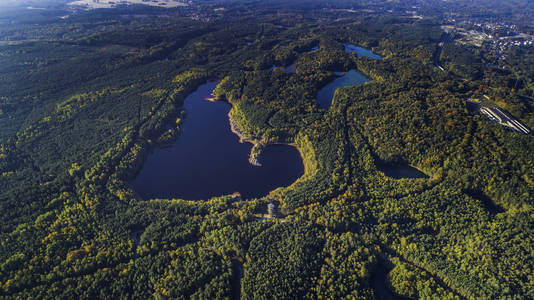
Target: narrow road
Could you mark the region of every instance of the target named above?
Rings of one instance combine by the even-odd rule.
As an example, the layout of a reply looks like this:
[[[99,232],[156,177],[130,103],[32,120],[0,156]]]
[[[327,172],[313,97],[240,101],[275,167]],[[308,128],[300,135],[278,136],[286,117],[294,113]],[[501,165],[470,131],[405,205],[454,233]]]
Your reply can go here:
[[[439,61],[444,45],[449,42],[450,38],[450,37],[449,33],[445,32],[442,35],[442,37],[434,56],[434,65],[442,71],[445,71],[445,69],[440,65],[440,61]]]

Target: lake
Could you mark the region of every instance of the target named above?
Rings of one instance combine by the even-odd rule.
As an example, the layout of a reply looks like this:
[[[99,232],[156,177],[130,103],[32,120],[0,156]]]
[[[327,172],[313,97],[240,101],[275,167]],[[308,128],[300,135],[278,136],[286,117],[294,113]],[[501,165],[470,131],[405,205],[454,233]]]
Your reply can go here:
[[[336,89],[358,84],[362,84],[369,81],[367,77],[360,73],[355,70],[350,70],[343,75],[335,79],[320,90],[317,95],[317,99],[319,107],[324,109],[328,109],[332,102],[334,94]]]
[[[353,69],[345,73],[343,72],[334,72],[335,75],[339,76],[320,90],[317,95],[318,106],[324,109],[328,109],[332,102],[334,94],[336,89],[345,87],[353,85],[362,84],[369,81],[367,77],[357,71]],[[381,56],[367,49],[349,44],[344,44],[346,53],[354,52],[360,57],[364,56],[373,59],[381,59]]]
[[[252,145],[248,143],[240,143],[238,137],[231,131],[228,116],[231,106],[224,101],[211,102],[204,99],[210,96],[217,83],[209,82],[201,86],[186,98],[184,105],[187,115],[182,125],[182,131],[177,141],[170,147],[157,148],[148,157],[141,171],[130,185],[137,195],[145,199],[162,198],[179,198],[189,200],[203,199],[240,192],[243,198],[262,197],[278,187],[289,186],[303,174],[304,167],[299,153],[295,147],[284,145],[275,145],[266,147],[260,157],[261,167],[251,165],[248,160]]]
[[[376,299],[381,300],[404,300],[409,298],[395,295],[389,290],[387,283],[387,276],[391,269],[386,266],[384,262],[379,261],[377,265],[374,268],[371,273],[371,285],[374,291]]]
[[[270,70],[275,71],[273,70],[278,70],[291,73],[295,73],[295,63],[293,63],[288,66],[279,66],[273,65]]]
[[[378,170],[383,172],[387,176],[395,179],[410,178],[429,178],[426,174],[415,168],[409,165],[390,165],[378,164],[377,167]]]
[[[318,92],[317,99],[319,107],[325,109],[329,108],[332,102],[334,94],[336,89],[358,84],[362,84],[369,81],[367,77],[355,70],[351,70],[345,73],[335,72],[335,75],[341,75]],[[377,165],[378,169],[383,172],[387,176],[397,179],[406,178],[428,178],[427,175],[415,168],[408,165]],[[380,60],[381,56],[367,49],[350,44],[344,44],[345,48],[345,52],[350,53],[354,52],[360,57],[367,57]]]
[[[472,189],[464,189],[463,192],[464,193],[473,198],[479,200],[482,205],[486,210],[488,212],[492,215],[494,216],[497,214],[505,212],[504,208],[497,204],[489,197],[480,190]]]
[[[356,53],[358,57],[370,57],[368,58],[379,60],[383,58],[379,55],[371,51],[371,50],[360,47],[350,44],[344,44],[346,54],[347,53]]]

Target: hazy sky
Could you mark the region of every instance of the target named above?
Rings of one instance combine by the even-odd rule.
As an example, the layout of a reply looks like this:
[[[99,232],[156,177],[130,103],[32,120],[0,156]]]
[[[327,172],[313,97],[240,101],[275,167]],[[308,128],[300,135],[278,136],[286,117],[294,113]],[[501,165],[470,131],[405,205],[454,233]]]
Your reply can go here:
[[[0,0],[0,5],[3,6],[12,6],[16,5],[20,6],[29,5],[41,6],[49,4],[54,4],[71,2],[68,0]]]

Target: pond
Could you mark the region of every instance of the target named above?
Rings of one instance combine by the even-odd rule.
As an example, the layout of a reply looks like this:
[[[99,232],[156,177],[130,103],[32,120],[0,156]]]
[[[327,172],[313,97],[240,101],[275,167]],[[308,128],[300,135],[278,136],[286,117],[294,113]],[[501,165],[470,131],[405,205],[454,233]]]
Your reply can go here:
[[[409,298],[395,295],[391,292],[388,287],[387,280],[387,276],[391,269],[385,265],[385,263],[379,261],[375,267],[371,274],[371,285],[373,289],[376,299],[381,300],[404,300]]]
[[[241,262],[236,259],[231,259],[232,265],[232,276],[231,283],[232,299],[241,299],[241,282],[243,275],[243,266]]]
[[[395,179],[410,178],[429,178],[426,174],[415,168],[409,165],[394,165],[378,164],[377,166],[378,170],[383,172],[387,176]]]
[[[362,84],[369,81],[367,77],[360,73],[355,70],[350,70],[343,75],[335,79],[320,90],[317,95],[317,99],[319,107],[324,109],[328,109],[332,102],[334,94],[336,89],[358,84]],[[335,72],[338,74],[343,74],[339,73]]]
[[[328,109],[332,102],[336,89],[345,87],[353,85],[362,84],[369,81],[367,77],[357,71],[353,69],[346,72],[334,72],[335,76],[339,76],[320,90],[317,95],[318,106],[323,109]],[[345,51],[348,53],[353,52],[357,53],[358,57],[364,56],[368,57],[372,59],[381,59],[381,56],[367,49],[359,47],[349,44],[345,44]]]
[[[278,70],[291,73],[295,73],[295,63],[293,63],[288,66],[279,66],[273,65],[270,70],[275,71],[273,70]]]
[[[370,57],[368,58],[379,60],[383,58],[379,55],[375,53],[370,50],[360,47],[350,44],[344,44],[346,53],[356,53],[358,57]]]
[[[248,143],[240,143],[238,137],[231,131],[228,116],[231,106],[224,101],[211,102],[204,99],[210,96],[217,83],[209,82],[201,86],[186,98],[184,106],[187,111],[187,116],[182,124],[182,131],[177,141],[170,147],[156,149],[148,157],[141,171],[130,185],[137,195],[145,199],[162,198],[178,198],[190,200],[203,199],[240,192],[243,198],[261,197],[266,195],[273,189],[290,185],[303,174],[304,167],[299,153],[295,147],[283,145],[267,146],[260,157],[261,167],[251,165],[248,160],[252,145]]]
[[[481,191],[480,190],[472,189],[466,189],[462,191],[469,196],[480,201],[482,205],[486,210],[488,212],[493,216],[497,214],[505,212],[504,208],[497,204],[489,197]]]

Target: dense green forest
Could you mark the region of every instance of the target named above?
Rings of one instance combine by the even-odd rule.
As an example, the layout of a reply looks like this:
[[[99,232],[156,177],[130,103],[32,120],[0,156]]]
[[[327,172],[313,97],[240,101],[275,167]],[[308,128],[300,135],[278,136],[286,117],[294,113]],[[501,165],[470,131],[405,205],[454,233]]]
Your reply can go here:
[[[533,50],[514,50],[504,71],[500,62],[491,62],[487,51],[451,42],[445,45],[441,56],[446,72],[435,67],[433,57],[442,36],[439,20],[336,12],[343,0],[312,10],[306,0],[287,7],[276,1],[269,3],[231,2],[223,9],[208,2],[195,8],[169,10],[139,6],[106,10],[78,11],[61,20],[62,11],[36,11],[34,19],[0,23],[0,214],[0,296],[7,298],[165,298],[279,298],[300,299],[377,298],[376,282],[393,295],[421,299],[534,299],[534,140],[471,113],[464,102],[473,95],[485,93],[532,128],[534,124],[532,105]],[[179,139],[181,122],[188,117],[182,106],[184,99],[200,85],[211,80],[221,80],[214,93],[232,104],[231,116],[248,140],[256,142],[255,152],[272,143],[292,143],[300,150],[306,173],[288,188],[279,188],[260,199],[243,199],[229,195],[195,201],[179,199],[139,199],[129,187],[152,149]],[[337,90],[329,110],[317,107],[317,92],[336,77],[335,72],[357,69],[372,81]],[[384,174],[380,165],[413,165],[428,177],[395,179]],[[383,56],[379,61],[344,52],[346,42],[368,48]],[[278,217],[266,220],[258,218],[272,201],[278,205]],[[295,73],[270,69],[295,63]]]

